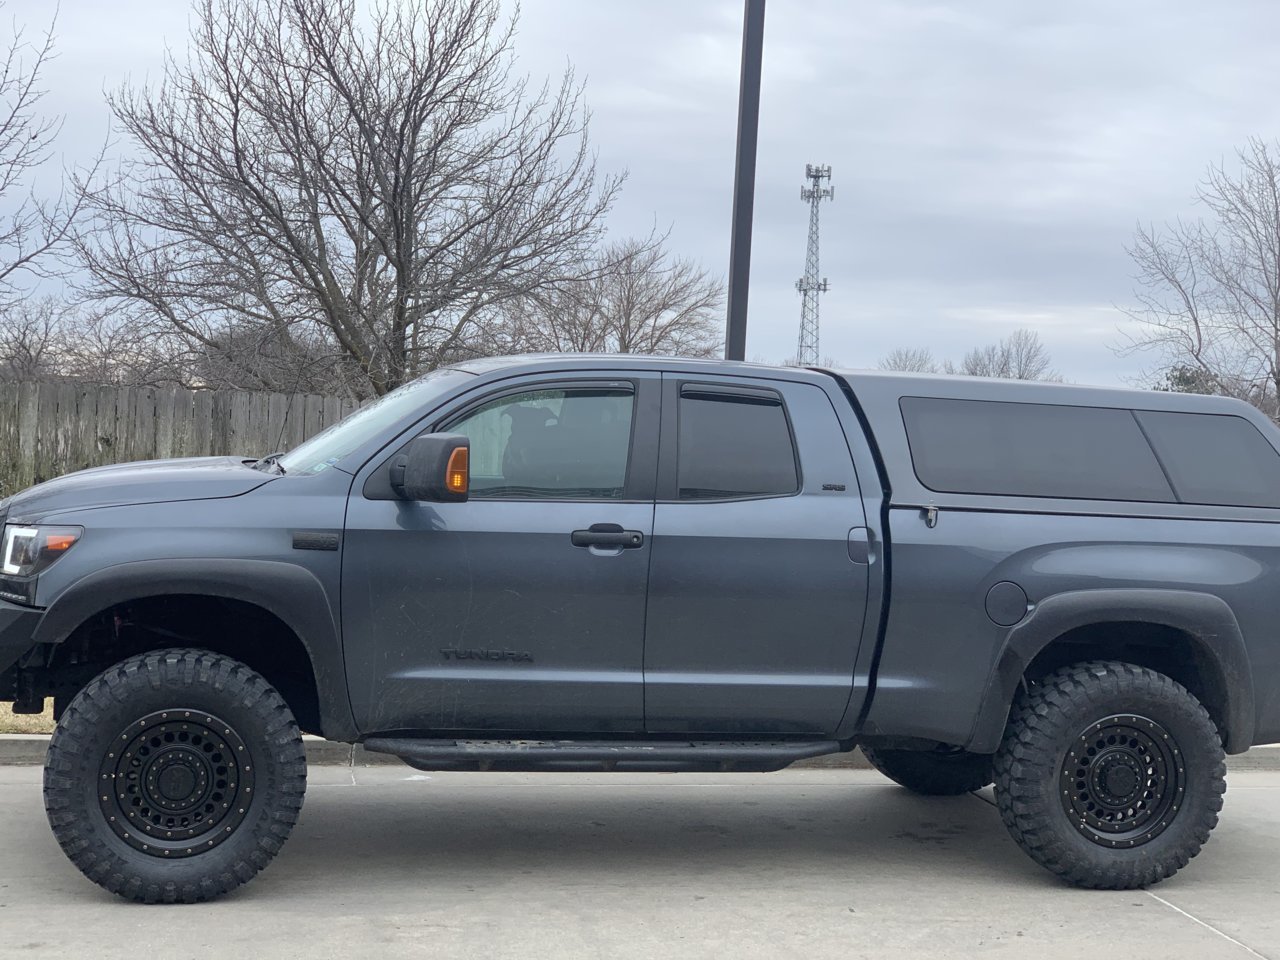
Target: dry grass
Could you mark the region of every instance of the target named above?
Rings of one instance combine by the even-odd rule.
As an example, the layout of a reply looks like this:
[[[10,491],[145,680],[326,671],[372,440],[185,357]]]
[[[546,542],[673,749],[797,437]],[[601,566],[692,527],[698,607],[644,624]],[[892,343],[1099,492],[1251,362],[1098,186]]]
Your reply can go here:
[[[0,706],[0,734],[46,734],[52,732],[54,725],[52,714],[52,700],[49,699],[44,713],[37,715],[18,715],[11,712],[8,705]]]

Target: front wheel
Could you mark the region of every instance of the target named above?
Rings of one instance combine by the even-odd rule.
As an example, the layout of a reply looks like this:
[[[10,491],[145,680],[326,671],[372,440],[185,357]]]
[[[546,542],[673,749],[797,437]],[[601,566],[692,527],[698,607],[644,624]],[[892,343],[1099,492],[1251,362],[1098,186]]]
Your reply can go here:
[[[1090,888],[1127,889],[1149,886],[1174,874],[1198,854],[1217,822],[1225,790],[1225,759],[1220,737],[1206,710],[1183,686],[1152,670],[1121,662],[1097,661],[1065,667],[1032,686],[1015,704],[995,764],[995,795],[1000,813],[1013,838],[1034,860],[1071,883]]]
[[[305,791],[306,765],[300,733],[287,704],[263,678],[240,662],[201,649],[171,649],[146,653],[112,666],[88,684],[67,706],[52,737],[45,765],[44,798],[49,821],[64,852],[85,875],[112,892],[139,902],[195,902],[213,899],[248,881],[274,857],[295,824]]]

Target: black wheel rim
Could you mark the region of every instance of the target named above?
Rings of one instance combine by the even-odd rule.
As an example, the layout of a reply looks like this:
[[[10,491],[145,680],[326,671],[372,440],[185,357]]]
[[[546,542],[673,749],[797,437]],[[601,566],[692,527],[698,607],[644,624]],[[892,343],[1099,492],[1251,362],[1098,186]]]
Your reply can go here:
[[[1150,719],[1132,715],[1113,715],[1088,726],[1069,747],[1062,766],[1061,791],[1063,808],[1081,834],[1092,842],[1106,847],[1129,848],[1148,843],[1166,829],[1182,806],[1185,789],[1182,756],[1177,743],[1165,728]]]
[[[114,833],[136,850],[161,858],[181,858],[207,851],[231,836],[248,815],[254,787],[253,760],[243,740],[232,727],[215,716],[202,711],[179,709],[153,713],[134,723],[117,736],[100,767],[100,807]]]

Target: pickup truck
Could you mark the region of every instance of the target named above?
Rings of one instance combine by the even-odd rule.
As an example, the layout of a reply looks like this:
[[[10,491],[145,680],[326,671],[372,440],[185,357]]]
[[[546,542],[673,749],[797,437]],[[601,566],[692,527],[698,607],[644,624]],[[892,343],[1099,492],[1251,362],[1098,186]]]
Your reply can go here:
[[[804,758],[859,748],[889,778],[919,794],[960,794],[990,785],[1011,837],[1036,861],[1074,885],[1118,889],[1152,885],[1188,864],[1215,827],[1225,791],[1225,754],[1280,740],[1280,432],[1264,415],[1232,399],[1159,392],[622,356],[540,356],[459,362],[404,385],[283,455],[167,460],[90,469],[39,484],[0,503],[0,698],[26,714],[52,700],[57,726],[48,750],[43,795],[60,846],[88,878],[133,901],[206,901],[247,881],[276,855],[299,815],[307,780],[302,731],[395,755],[420,770],[770,771]]]

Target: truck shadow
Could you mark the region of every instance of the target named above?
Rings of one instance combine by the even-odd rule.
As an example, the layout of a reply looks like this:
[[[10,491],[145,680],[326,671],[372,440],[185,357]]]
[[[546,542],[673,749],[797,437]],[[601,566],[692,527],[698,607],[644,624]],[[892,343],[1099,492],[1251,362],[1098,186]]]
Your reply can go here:
[[[753,875],[763,881],[783,874],[890,875],[905,883],[982,879],[1016,884],[1059,885],[1051,876],[1030,862],[1009,838],[992,804],[977,796],[922,799],[892,785],[729,783],[681,786],[678,781],[611,786],[598,781],[578,787],[564,781],[554,785],[485,786],[482,773],[472,786],[417,781],[364,787],[317,787],[308,798],[303,817],[277,865],[258,881],[325,887],[431,876],[453,884],[490,884],[502,878],[539,875],[555,882],[572,877],[575,884],[639,883],[675,874],[693,875],[713,884],[719,874],[736,882]]]

